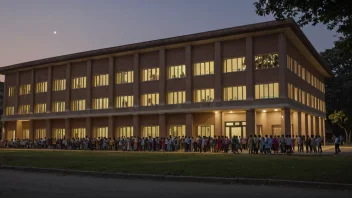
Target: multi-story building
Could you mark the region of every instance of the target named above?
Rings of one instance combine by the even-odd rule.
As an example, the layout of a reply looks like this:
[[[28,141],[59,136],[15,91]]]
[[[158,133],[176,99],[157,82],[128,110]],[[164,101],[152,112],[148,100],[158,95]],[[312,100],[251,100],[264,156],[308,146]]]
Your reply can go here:
[[[4,114],[3,113],[3,106],[4,90],[4,82],[0,82],[0,115]],[[2,128],[1,119],[0,122],[0,130],[2,133]],[[0,134],[0,141],[2,138],[2,134]]]
[[[15,138],[39,138],[50,137],[54,138],[71,137],[164,136],[170,135],[185,136],[247,136],[251,134],[272,135],[325,135],[325,92],[324,79],[334,75],[293,20],[279,22],[273,21],[151,41],[61,56],[17,64],[0,68],[0,73],[6,75],[3,120],[5,124],[4,137],[8,139]]]

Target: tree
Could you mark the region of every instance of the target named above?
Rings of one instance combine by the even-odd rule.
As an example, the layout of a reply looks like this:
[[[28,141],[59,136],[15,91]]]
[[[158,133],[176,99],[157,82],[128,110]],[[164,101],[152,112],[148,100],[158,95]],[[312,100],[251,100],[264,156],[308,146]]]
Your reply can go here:
[[[255,2],[256,12],[259,16],[263,16],[273,14],[276,20],[283,20],[287,18],[298,18],[297,23],[301,26],[309,24],[315,25],[319,23],[325,24],[330,31],[336,28],[338,33],[342,35],[339,40],[336,44],[339,48],[347,51],[352,49],[352,3],[348,0],[258,0],[258,2]]]
[[[351,141],[352,123],[350,119],[348,118],[344,112],[345,111],[339,110],[341,111],[333,111],[335,112],[329,115],[329,119],[332,123],[337,125],[344,130],[346,136],[347,143],[350,143]]]

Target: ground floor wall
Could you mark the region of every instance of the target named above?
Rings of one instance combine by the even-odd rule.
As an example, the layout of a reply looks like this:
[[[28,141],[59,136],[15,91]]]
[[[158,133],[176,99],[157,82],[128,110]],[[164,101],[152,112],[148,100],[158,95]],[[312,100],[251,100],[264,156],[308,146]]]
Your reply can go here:
[[[220,111],[196,113],[185,113],[163,114],[99,117],[80,118],[70,119],[34,120],[27,120],[9,121],[4,124],[4,128],[3,137],[9,140],[14,138],[19,139],[60,138],[106,137],[114,138],[122,136],[137,136],[141,137],[152,136],[166,137],[167,136],[225,136],[230,137],[234,136],[247,137],[251,135],[290,135],[294,136],[301,135],[319,135],[324,137],[325,131],[325,122],[323,118],[318,117],[299,112],[289,109],[277,109],[265,110],[254,109],[245,111]]]

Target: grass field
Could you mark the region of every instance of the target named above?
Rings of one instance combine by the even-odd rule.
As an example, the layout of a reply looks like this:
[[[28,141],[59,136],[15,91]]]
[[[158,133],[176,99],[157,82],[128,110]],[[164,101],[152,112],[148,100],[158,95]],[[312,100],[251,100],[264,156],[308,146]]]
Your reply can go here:
[[[195,176],[239,177],[256,178],[266,178],[296,180],[346,183],[352,183],[352,157],[314,156],[277,156],[219,154],[159,153],[137,153],[121,152],[59,151],[37,150],[0,150],[0,164],[18,166],[52,168],[112,172],[152,174]]]

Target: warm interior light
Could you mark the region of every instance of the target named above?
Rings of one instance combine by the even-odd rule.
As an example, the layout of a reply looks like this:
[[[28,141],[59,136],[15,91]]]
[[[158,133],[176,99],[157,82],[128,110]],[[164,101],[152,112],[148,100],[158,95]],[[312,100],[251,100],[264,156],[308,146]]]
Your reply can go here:
[[[218,113],[216,110],[214,113]]]
[[[283,118],[283,116],[280,117]]]
[[[264,113],[268,111],[264,110],[263,110]]]
[[[274,111],[278,111],[278,109],[274,109]]]
[[[230,113],[233,113],[231,110]]]

